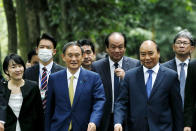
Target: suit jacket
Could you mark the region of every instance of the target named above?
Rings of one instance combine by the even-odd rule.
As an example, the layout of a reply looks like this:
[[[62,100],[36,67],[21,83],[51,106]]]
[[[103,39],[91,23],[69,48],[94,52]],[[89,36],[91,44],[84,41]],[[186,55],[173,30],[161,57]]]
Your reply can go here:
[[[66,69],[55,73],[50,76],[49,81],[48,88],[47,105],[45,117],[45,121],[46,131],[68,131],[69,125],[71,121],[72,123],[72,127],[73,131],[86,131],[88,126],[88,122],[92,122],[96,124],[96,126],[99,126],[101,118],[103,114],[103,107],[105,102],[105,98],[104,89],[100,78],[98,74],[81,68],[80,73],[78,80],[74,97],[73,105],[71,107],[69,96],[69,92],[67,78],[67,74]]]
[[[25,81],[25,85],[21,87],[22,97],[23,95],[23,101],[20,112],[18,120],[21,128],[21,131],[43,131],[44,129],[44,115],[42,107],[42,103],[40,93],[36,83],[32,81],[26,80]],[[17,118],[9,105],[8,105],[11,92],[11,90],[8,90],[7,83],[2,87],[3,89],[4,97],[6,100],[6,104],[7,108],[6,111],[6,115],[5,131],[15,131],[16,129]]]
[[[4,121],[5,123],[6,117],[6,110],[7,106],[6,103],[6,99],[4,97],[4,88],[3,87],[5,83],[4,79],[2,78],[0,81],[0,121]]]
[[[189,63],[187,76],[185,90],[185,99],[184,116],[184,121],[185,126],[190,126],[188,127],[194,126],[194,129],[196,129],[195,126],[196,128],[196,113],[193,112],[196,112],[196,105],[195,107],[196,103],[196,79],[195,81],[196,75],[196,60],[194,60]]]
[[[162,64],[162,66],[164,66],[173,70],[177,72],[177,69],[175,57],[174,59],[168,61]]]
[[[24,79],[26,79],[30,80],[35,81],[39,84],[39,64],[37,64],[29,68],[27,68],[24,74]],[[64,69],[65,68],[55,63],[54,62],[51,70],[51,75],[53,73]]]
[[[160,66],[156,79],[149,98],[147,96],[145,83],[144,78],[143,66],[141,66],[130,70],[127,72],[122,85],[120,94],[115,104],[114,117],[114,123],[123,123],[125,116],[128,115],[128,130],[131,131],[183,131],[183,121],[182,100],[181,102],[179,83],[177,73],[167,68]],[[129,113],[127,115],[126,111]]]
[[[108,127],[110,122],[111,122],[110,120],[111,114],[110,116],[112,109],[112,88],[111,75],[110,70],[109,57],[96,61],[92,64],[92,71],[94,71],[100,74],[103,84],[106,96],[106,102],[104,108],[104,116],[102,120],[100,130],[103,131],[108,131]],[[140,65],[140,62],[138,60],[134,59],[125,56],[123,57],[122,68],[126,71],[139,65]]]

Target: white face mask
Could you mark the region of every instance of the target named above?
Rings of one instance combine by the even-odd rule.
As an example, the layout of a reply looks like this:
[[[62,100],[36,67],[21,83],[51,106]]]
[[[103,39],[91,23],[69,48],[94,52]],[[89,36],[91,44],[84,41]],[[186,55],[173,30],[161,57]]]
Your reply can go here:
[[[48,62],[53,56],[52,53],[53,51],[49,49],[39,49],[38,52],[38,56],[40,60],[44,62]]]

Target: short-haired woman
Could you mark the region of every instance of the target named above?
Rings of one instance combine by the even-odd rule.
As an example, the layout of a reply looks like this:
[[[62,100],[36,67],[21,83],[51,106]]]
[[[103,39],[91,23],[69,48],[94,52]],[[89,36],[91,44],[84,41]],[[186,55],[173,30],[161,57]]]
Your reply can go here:
[[[33,82],[34,81],[25,80],[23,79],[23,75],[25,70],[25,66],[24,62],[21,57],[16,54],[11,54],[7,56],[6,56],[3,63],[3,70],[6,75],[8,75],[9,80],[7,81],[9,82],[1,83],[1,84],[6,102],[7,102],[6,117],[5,126],[4,124],[5,131],[43,131],[44,129],[44,115],[43,111],[41,98],[39,89],[37,83]]]

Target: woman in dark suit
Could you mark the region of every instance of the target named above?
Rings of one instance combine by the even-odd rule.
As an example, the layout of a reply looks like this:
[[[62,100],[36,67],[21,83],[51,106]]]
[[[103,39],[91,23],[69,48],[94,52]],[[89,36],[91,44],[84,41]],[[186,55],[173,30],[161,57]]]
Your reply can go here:
[[[41,98],[39,89],[37,85],[37,83],[27,80],[23,80],[23,76],[25,69],[25,65],[21,57],[15,54],[12,54],[5,57],[3,64],[3,68],[4,72],[9,78],[8,82],[2,83],[1,84],[1,85],[3,89],[3,93],[6,100],[7,107],[6,111],[6,115],[5,126],[4,124],[5,131],[43,131],[44,129],[43,121],[44,115],[43,111]]]

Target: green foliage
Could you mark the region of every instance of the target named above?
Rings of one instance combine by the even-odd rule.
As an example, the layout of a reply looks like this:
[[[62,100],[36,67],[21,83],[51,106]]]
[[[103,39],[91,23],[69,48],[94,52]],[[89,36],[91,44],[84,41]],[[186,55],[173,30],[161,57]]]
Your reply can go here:
[[[155,40],[158,44],[161,50],[161,58],[164,62],[169,59],[174,55],[171,47],[175,34],[182,29],[186,28],[196,35],[196,13],[195,8],[196,2],[192,0],[124,0],[83,0],[85,1],[77,0],[60,0],[56,1],[52,0],[41,0],[43,1],[47,1],[48,5],[48,9],[44,13],[49,22],[48,25],[53,29],[51,34],[55,34],[55,36],[58,41],[56,61],[62,62],[60,56],[63,45],[69,41],[73,41],[85,38],[92,40],[95,43],[97,52],[101,52],[105,51],[104,39],[107,34],[115,31],[122,32],[126,35],[128,39],[127,50],[126,54],[129,56],[137,57],[138,53],[139,47],[142,41],[149,39]],[[44,5],[40,5],[41,8]]]

